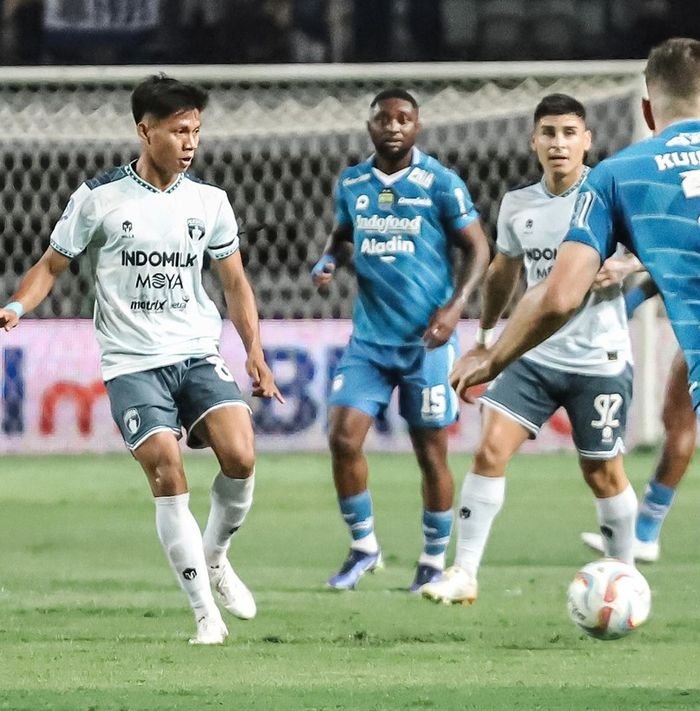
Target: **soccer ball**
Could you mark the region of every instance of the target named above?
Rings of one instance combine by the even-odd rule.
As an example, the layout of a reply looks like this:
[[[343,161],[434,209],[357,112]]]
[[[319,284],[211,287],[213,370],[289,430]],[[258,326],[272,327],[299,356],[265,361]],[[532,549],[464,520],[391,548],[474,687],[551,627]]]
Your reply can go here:
[[[612,558],[604,558],[588,564],[578,571],[568,589],[567,606],[571,620],[581,629],[589,635],[598,639],[607,640],[618,639],[628,634],[642,624],[649,617],[651,602],[651,593],[648,583],[641,573],[633,566]]]

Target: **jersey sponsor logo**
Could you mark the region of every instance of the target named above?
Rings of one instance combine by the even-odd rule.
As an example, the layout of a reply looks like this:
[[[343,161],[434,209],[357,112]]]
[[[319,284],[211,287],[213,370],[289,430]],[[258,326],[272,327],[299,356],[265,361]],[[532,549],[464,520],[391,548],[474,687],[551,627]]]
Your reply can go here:
[[[169,274],[157,272],[153,274],[137,274],[135,287],[140,288],[146,288],[161,289],[166,288],[171,289],[184,287],[180,273],[173,274]]]
[[[399,197],[398,202],[399,205],[402,205],[418,207],[430,207],[434,204],[430,198],[420,197]]]
[[[369,208],[369,197],[363,194],[358,196],[355,205],[355,210],[363,210]]]
[[[180,267],[191,267],[195,265],[197,261],[197,255],[190,253],[155,251],[148,252],[140,250],[123,250],[121,253],[121,266],[142,266],[149,265],[155,267],[165,266]]]
[[[201,219],[197,218],[188,218],[187,223],[188,233],[191,239],[196,242],[200,240],[204,237],[206,232],[204,223]]]
[[[172,310],[179,311],[185,310],[187,308],[187,304],[189,300],[189,297],[184,296],[182,301],[171,302],[170,307]]]
[[[342,181],[342,185],[346,187],[350,186],[369,181],[371,177],[370,173],[357,176],[353,178],[347,178]]]
[[[682,188],[686,198],[691,198],[700,197],[700,170],[693,170],[680,173],[682,179]]]
[[[391,257],[390,261],[394,260],[393,255],[400,254],[415,254],[415,245],[412,240],[404,239],[400,236],[395,236],[385,241],[379,240],[375,238],[365,238],[362,242],[360,252],[370,256]]]
[[[532,218],[528,218],[525,223],[524,234],[530,234],[533,232],[534,222]]]
[[[422,223],[422,217],[418,216],[411,218],[403,217],[401,218],[393,215],[385,216],[375,214],[368,216],[357,215],[355,225],[357,230],[383,234],[398,233],[404,233],[416,235],[420,234]]]
[[[416,167],[407,175],[407,180],[426,189],[430,188],[435,178],[435,174],[420,168]]]
[[[131,311],[143,311],[155,313],[161,313],[165,311],[166,300],[131,300],[130,307]]]
[[[682,132],[667,141],[665,145],[670,147],[673,146],[686,146],[700,144],[700,132]]]
[[[532,261],[538,261],[543,259],[552,261],[556,258],[558,252],[557,248],[546,248],[542,249],[538,248],[525,249],[525,253],[528,259]]]
[[[658,170],[662,171],[679,167],[700,166],[700,149],[693,151],[672,152],[654,155]]]

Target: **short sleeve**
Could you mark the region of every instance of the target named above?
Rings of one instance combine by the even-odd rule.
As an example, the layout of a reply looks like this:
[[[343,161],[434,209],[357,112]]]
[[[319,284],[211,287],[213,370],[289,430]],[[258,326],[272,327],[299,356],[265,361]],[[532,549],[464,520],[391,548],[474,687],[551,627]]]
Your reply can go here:
[[[446,227],[455,231],[466,227],[477,219],[479,215],[465,182],[455,173],[450,170],[447,174],[447,188],[440,196],[441,219]]]
[[[342,187],[341,180],[339,180],[336,186],[335,193],[335,220],[338,226],[352,226],[353,221],[349,209],[345,195],[345,192]]]
[[[579,192],[573,212],[569,230],[564,241],[573,241],[583,243],[593,248],[599,253],[601,262],[614,254],[616,250],[616,244],[614,224],[615,209],[614,204],[615,186],[612,174],[607,170],[605,165],[601,163],[590,172]]]
[[[238,227],[233,210],[224,192],[222,190],[220,204],[216,220],[211,231],[207,245],[207,252],[212,259],[220,260],[230,256],[239,250],[240,242],[238,232]],[[197,225],[192,226],[188,225],[188,229],[198,229]],[[204,229],[203,224],[200,228]]]
[[[515,258],[522,256],[524,252],[522,245],[513,228],[513,208],[511,196],[507,192],[503,198],[500,205],[497,222],[497,233],[496,246],[498,251],[508,257]]]
[[[84,182],[72,195],[53,231],[50,240],[50,246],[58,252],[71,259],[79,255],[87,248],[95,233],[98,224],[96,204],[92,190]]]

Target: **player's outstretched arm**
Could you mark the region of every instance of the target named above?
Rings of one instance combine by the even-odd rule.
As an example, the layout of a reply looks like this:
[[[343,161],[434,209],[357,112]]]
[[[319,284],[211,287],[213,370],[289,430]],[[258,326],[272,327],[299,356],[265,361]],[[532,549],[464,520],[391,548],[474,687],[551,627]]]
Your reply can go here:
[[[467,226],[455,232],[452,236],[452,242],[459,251],[460,258],[454,295],[445,305],[435,311],[423,335],[423,339],[428,348],[440,347],[449,340],[462,314],[465,305],[471,294],[481,281],[487,269],[490,258],[489,243],[481,225],[480,220],[476,219]]]
[[[597,251],[585,244],[573,241],[562,243],[553,268],[548,277],[525,294],[509,319],[505,329],[498,340],[490,350],[479,349],[470,351],[457,360],[450,376],[450,381],[459,396],[468,401],[467,389],[474,385],[490,381],[510,363],[554,333],[569,320],[590,290],[600,266],[600,259]]]
[[[246,370],[252,380],[252,394],[257,397],[276,398],[279,402],[284,403],[284,398],[275,383],[273,374],[265,361],[260,336],[258,312],[254,295],[244,271],[240,253],[238,251],[232,255],[216,262],[224,293],[228,314],[241,339],[247,354]]]
[[[23,314],[35,308],[41,303],[51,290],[57,277],[67,269],[70,263],[70,259],[49,247],[36,264],[29,269],[21,281],[19,288],[11,298],[6,307],[0,309],[0,327],[7,331],[17,326],[20,318]]]
[[[349,262],[352,255],[352,227],[348,225],[336,225],[327,241],[322,254],[311,271],[312,281],[318,290],[326,290],[332,281],[336,268]]]

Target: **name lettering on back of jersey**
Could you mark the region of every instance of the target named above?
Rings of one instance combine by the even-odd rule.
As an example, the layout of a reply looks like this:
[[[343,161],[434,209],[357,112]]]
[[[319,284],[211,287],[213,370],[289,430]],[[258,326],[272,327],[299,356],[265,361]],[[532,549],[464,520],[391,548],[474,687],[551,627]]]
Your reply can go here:
[[[371,177],[371,173],[367,173],[351,178],[347,178],[342,181],[343,186],[347,187],[369,181]]]
[[[658,169],[662,171],[679,167],[700,166],[700,149],[694,151],[672,152],[660,154],[654,156]]]
[[[121,266],[142,266],[149,265],[155,267],[165,266],[180,267],[191,267],[195,265],[197,261],[197,255],[192,253],[187,253],[159,251],[154,251],[148,252],[140,250],[123,250],[121,253]]]
[[[414,167],[407,177],[407,180],[425,189],[429,189],[434,181],[435,177],[433,173],[417,167]]]
[[[356,229],[360,231],[374,232],[381,234],[404,233],[415,235],[420,234],[422,225],[422,217],[418,216],[411,218],[393,216],[395,215],[382,216],[375,214],[368,216],[357,215],[355,225]]]
[[[665,146],[684,146],[700,144],[700,132],[682,132],[672,138],[666,142]]]
[[[398,202],[399,205],[403,205],[417,207],[432,207],[433,203],[431,199],[426,197],[399,197]]]
[[[682,179],[682,188],[686,198],[691,198],[700,197],[700,170],[693,170],[680,173]]]

